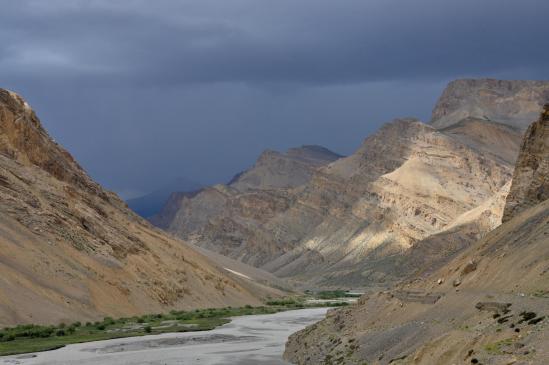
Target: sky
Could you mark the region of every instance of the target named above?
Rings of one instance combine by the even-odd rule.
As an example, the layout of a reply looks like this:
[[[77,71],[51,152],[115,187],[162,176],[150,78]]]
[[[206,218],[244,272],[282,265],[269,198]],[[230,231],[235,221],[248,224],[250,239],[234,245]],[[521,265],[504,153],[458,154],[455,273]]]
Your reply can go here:
[[[320,144],[340,154],[351,154],[367,135],[395,117],[414,116],[428,123],[433,106],[446,84],[455,78],[549,79],[548,25],[549,1],[543,0],[157,0],[0,0],[0,87],[16,91],[28,100],[53,138],[66,147],[96,180],[127,198],[155,190],[181,177],[207,184],[224,182],[250,165],[265,148],[280,150],[306,144]]]

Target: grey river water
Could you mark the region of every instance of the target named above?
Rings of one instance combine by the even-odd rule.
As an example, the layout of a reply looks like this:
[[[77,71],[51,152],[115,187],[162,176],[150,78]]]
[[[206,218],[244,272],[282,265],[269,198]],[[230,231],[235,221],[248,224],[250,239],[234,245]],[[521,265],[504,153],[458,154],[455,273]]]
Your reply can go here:
[[[54,351],[0,358],[1,365],[135,365],[153,364],[158,365],[272,365],[288,364],[281,359],[286,341],[291,334],[323,318],[328,308],[315,308],[290,311],[274,314],[237,317],[230,323],[210,331],[167,334],[102,341],[70,345]]]

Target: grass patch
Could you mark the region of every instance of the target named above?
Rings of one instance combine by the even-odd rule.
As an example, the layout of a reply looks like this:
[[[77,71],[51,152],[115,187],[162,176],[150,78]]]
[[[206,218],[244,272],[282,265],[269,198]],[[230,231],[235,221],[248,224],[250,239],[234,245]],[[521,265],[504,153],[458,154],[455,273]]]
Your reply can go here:
[[[357,298],[361,296],[361,294],[351,293],[349,291],[341,290],[332,290],[328,291],[320,291],[312,295],[317,299],[322,299],[327,300],[331,299],[348,298]]]
[[[503,347],[511,345],[513,343],[513,339],[512,338],[509,338],[502,340],[495,343],[491,343],[484,346],[484,350],[490,354],[493,355],[501,355],[502,353],[502,349]]]

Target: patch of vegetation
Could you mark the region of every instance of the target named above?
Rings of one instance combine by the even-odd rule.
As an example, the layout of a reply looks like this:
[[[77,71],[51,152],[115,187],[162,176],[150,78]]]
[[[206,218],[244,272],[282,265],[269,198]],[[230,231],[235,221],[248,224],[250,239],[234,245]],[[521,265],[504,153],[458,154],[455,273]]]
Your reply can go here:
[[[229,322],[229,318],[244,315],[271,314],[283,311],[313,307],[347,305],[347,303],[323,303],[305,304],[303,300],[297,299],[281,299],[269,301],[266,306],[253,307],[248,305],[238,308],[227,307],[221,308],[198,309],[191,311],[178,311],[174,310],[169,313],[150,314],[128,318],[115,319],[110,317],[105,317],[102,321],[88,322],[84,325],[79,321],[69,325],[62,323],[56,326],[45,326],[32,324],[0,329],[0,356],[52,350],[70,344],[127,337],[133,337],[154,334],[210,330]]]
[[[339,290],[332,290],[330,291],[320,291],[314,294],[314,296],[318,299],[325,299],[325,300],[329,299],[350,298],[356,298],[361,296],[361,294],[351,293],[349,291]]]
[[[531,294],[534,295],[532,296],[539,298],[549,298],[549,291],[545,290],[537,290]]]
[[[511,345],[513,343],[513,339],[512,338],[508,338],[503,340],[502,340],[495,343],[491,343],[484,346],[484,350],[488,352],[489,354],[494,355],[501,355],[502,353],[502,349],[503,347]]]

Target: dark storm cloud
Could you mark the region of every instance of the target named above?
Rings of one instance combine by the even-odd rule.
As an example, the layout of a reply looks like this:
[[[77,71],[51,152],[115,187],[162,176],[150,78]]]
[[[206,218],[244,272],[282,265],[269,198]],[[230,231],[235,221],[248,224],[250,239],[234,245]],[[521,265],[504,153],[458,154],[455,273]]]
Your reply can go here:
[[[549,12],[547,0],[469,0],[453,1],[431,0],[329,0],[290,0],[96,1],[62,0],[0,1],[0,86],[16,89],[31,101],[52,133],[76,155],[97,179],[116,189],[150,190],[159,181],[185,174],[197,180],[219,181],[252,162],[256,154],[265,147],[282,148],[304,143],[322,143],[343,153],[350,153],[364,136],[383,122],[400,114],[426,117],[445,81],[457,77],[547,78],[549,67],[546,16]]]

